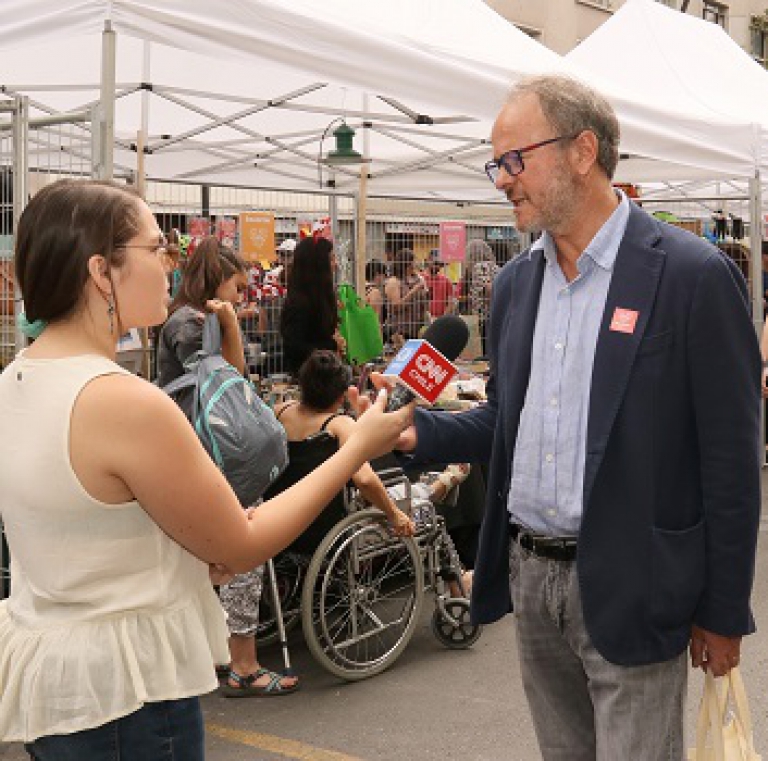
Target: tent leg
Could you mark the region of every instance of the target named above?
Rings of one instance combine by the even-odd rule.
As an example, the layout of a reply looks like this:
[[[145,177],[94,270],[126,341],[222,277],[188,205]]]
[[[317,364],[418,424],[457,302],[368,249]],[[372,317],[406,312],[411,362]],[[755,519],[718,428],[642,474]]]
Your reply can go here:
[[[762,259],[763,225],[761,180],[759,170],[749,182],[750,208],[750,271],[752,283],[752,317],[759,340],[762,336],[764,321],[764,304]],[[765,433],[765,399],[761,404],[760,427],[760,461],[766,466]],[[763,357],[764,363],[767,357]]]
[[[13,229],[14,241],[18,230],[18,224],[26,202],[28,191],[28,158],[29,98],[25,96],[16,96],[14,102],[12,120],[13,180],[12,192],[13,214]],[[19,326],[19,318],[23,308],[21,291],[17,279],[14,279],[14,305],[15,355],[26,347],[28,343],[26,335],[22,332]]]
[[[106,21],[102,35],[102,43],[101,80],[99,122],[98,126],[99,136],[97,143],[99,147],[99,153],[94,170],[94,175],[97,179],[106,180],[113,180],[114,168],[114,135],[115,113],[116,69],[116,35],[111,26],[111,22]]]
[[[357,199],[357,208],[356,223],[357,229],[355,253],[354,284],[358,294],[362,295],[365,291],[365,269],[367,257],[367,188],[368,164],[361,164],[359,192]]]

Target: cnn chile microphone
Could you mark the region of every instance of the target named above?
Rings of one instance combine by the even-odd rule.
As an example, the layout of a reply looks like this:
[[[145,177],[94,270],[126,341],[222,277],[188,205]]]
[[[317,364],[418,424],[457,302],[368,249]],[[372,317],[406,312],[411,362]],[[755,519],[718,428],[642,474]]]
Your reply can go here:
[[[395,378],[398,384],[389,395],[385,411],[398,410],[418,397],[430,404],[434,402],[456,373],[456,369],[453,363],[467,344],[469,337],[469,331],[465,322],[455,315],[446,315],[437,319],[426,329],[422,339],[412,339],[406,342],[384,372],[385,377]]]

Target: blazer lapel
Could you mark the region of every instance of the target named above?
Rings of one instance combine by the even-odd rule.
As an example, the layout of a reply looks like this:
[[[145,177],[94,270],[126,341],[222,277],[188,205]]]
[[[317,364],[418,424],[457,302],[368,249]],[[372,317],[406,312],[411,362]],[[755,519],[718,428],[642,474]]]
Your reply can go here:
[[[626,390],[635,356],[645,332],[654,303],[666,253],[655,247],[660,238],[659,226],[632,203],[625,236],[618,251],[596,347],[590,395],[584,485],[584,504],[586,509],[594,480],[602,461],[610,434]],[[625,332],[611,328],[618,310],[624,310],[629,319]],[[631,313],[636,313],[636,320],[630,332],[628,326],[634,317]]]

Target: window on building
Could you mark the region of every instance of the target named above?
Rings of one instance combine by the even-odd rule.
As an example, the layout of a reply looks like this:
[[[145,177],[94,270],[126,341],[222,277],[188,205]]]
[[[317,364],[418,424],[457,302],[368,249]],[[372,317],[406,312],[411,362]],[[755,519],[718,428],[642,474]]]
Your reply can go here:
[[[704,20],[717,24],[727,30],[727,16],[728,10],[727,6],[707,0],[704,0],[703,7],[702,16]]]
[[[515,24],[516,27],[532,38],[536,39],[540,38],[542,34],[542,30],[540,28],[529,26],[523,24]]]
[[[764,29],[753,26],[750,29],[750,43],[752,56],[761,63],[765,65],[768,49],[768,32]]]

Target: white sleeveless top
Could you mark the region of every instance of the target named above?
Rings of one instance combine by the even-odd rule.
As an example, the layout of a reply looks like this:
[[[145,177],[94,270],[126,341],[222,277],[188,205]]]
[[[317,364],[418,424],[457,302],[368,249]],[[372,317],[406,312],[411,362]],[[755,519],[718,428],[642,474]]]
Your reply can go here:
[[[76,398],[89,381],[101,375],[126,372],[102,356],[84,356],[61,359],[25,359],[22,354],[0,376],[0,511],[12,557],[10,598],[0,602],[0,741],[30,741],[49,734],[65,734],[96,727],[137,710],[145,703],[195,696],[217,688],[213,663],[228,663],[226,619],[208,577],[208,567],[167,536],[136,501],[111,506],[89,496],[72,470],[69,454],[70,417]]]

